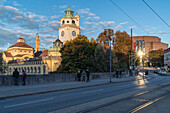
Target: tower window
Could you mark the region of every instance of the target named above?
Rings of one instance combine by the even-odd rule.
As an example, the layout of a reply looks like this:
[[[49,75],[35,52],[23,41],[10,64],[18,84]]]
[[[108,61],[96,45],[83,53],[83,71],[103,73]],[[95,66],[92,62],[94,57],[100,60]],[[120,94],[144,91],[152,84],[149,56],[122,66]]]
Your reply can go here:
[[[75,24],[75,22],[76,21],[72,20],[72,23]]]
[[[66,22],[69,23],[69,21]]]
[[[62,23],[64,24],[65,22],[63,19]]]

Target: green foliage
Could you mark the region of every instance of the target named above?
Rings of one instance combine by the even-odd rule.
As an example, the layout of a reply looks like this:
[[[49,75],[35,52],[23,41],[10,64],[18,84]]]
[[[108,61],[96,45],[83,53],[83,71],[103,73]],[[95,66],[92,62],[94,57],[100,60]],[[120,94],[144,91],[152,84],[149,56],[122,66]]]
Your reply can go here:
[[[149,54],[149,60],[152,64],[154,66],[159,66],[159,67],[164,65],[164,50],[163,49],[159,49],[157,50],[152,50]]]
[[[78,37],[73,40],[69,41],[66,42],[63,47],[60,51],[62,55],[62,63],[61,61],[62,66],[60,67],[62,67],[62,71],[68,73],[66,72],[73,73],[77,72],[78,69],[84,69],[89,68],[90,70],[91,64],[90,59],[91,61],[91,54],[93,57],[94,51],[95,53],[95,48],[97,45],[98,44],[94,42],[90,42],[87,38],[86,36],[82,35],[78,35]]]
[[[1,52],[0,52],[0,73],[2,73],[2,74],[6,72],[7,67],[5,61],[4,62],[2,57],[3,53]]]
[[[114,46],[114,50],[116,57],[115,56],[116,60],[115,59],[116,63],[115,61],[116,65],[117,63],[116,68],[128,68],[129,66],[128,67],[129,61],[129,52],[131,45],[131,41],[130,37],[125,31],[121,32],[122,31],[117,31],[115,34],[116,38],[115,36],[115,42],[116,44]]]

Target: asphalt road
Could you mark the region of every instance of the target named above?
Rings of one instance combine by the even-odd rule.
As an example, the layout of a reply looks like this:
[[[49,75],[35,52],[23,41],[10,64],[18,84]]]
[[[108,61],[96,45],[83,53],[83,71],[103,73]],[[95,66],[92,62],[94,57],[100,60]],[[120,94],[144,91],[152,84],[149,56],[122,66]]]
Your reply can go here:
[[[82,88],[70,90],[53,92],[51,93],[41,94],[28,96],[24,96],[0,100],[0,113],[45,113],[49,112],[54,111],[72,106],[78,105],[84,103],[89,102],[100,99],[116,95],[118,95],[137,90],[146,89],[149,87],[161,84],[170,81],[170,80],[165,77],[157,76],[155,75],[152,79],[140,80],[133,81],[129,82],[118,83],[92,87]]]

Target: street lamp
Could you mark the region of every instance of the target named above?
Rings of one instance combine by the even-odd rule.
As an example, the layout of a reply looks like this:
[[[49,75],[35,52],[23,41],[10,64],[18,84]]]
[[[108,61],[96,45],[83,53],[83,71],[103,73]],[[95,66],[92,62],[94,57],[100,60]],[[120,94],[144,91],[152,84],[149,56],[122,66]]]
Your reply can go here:
[[[111,70],[112,68],[111,63],[112,65],[111,60],[112,59],[111,56],[112,52],[111,51],[111,46],[115,44],[114,39],[114,37],[112,36],[109,37],[109,33],[108,29],[105,29],[106,34],[107,38],[105,42],[109,47],[110,45],[110,84],[112,82],[111,79]],[[111,33],[113,34],[113,30]]]
[[[142,63],[143,71],[143,79],[144,77],[144,63],[143,56],[144,54],[141,50],[140,52],[139,50],[138,55],[140,58]]]

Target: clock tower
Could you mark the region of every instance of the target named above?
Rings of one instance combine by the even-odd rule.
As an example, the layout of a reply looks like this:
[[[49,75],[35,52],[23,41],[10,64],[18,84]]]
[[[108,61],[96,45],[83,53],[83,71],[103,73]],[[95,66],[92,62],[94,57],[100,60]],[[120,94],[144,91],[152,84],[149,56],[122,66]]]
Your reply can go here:
[[[59,38],[64,44],[68,39],[68,41],[75,38],[79,33],[80,28],[79,25],[79,17],[81,16],[77,15],[79,14],[73,15],[74,11],[73,13],[72,9],[70,9],[70,4],[69,7],[65,12],[65,16],[60,19],[61,24],[59,25],[62,25],[58,28],[59,30]]]

